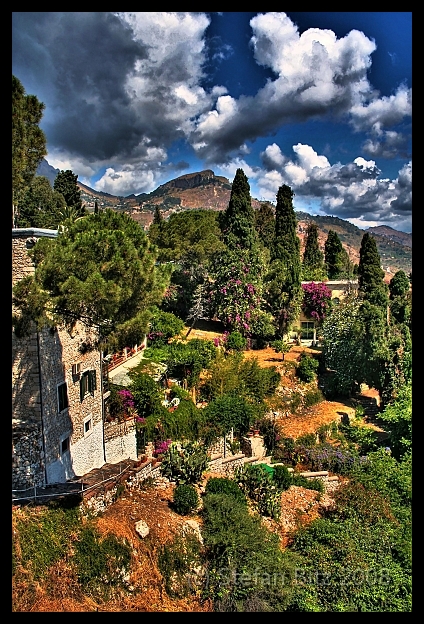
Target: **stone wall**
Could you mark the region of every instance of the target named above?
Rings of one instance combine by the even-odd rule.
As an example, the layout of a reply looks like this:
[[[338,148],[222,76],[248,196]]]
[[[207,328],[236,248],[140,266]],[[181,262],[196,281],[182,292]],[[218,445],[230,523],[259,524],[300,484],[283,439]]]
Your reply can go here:
[[[105,445],[106,463],[116,463],[127,458],[137,460],[137,453],[136,430],[134,419],[117,422],[104,422],[104,429]]]

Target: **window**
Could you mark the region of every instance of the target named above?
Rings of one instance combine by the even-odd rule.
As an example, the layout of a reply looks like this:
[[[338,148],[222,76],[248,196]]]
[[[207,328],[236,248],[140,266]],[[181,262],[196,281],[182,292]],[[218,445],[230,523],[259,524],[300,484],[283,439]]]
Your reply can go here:
[[[308,321],[301,323],[301,339],[305,340],[312,339],[313,339],[314,333],[314,322]]]
[[[96,370],[88,370],[81,374],[80,383],[80,398],[82,402],[88,394],[94,395],[94,391],[97,389],[96,376]]]
[[[85,419],[84,422],[83,429],[84,427],[84,436],[87,436],[92,432],[93,428],[92,416],[91,415]]]
[[[58,406],[58,412],[60,413],[65,410],[68,406],[68,401],[67,386],[66,382],[63,383],[57,386]]]
[[[67,437],[61,441],[61,454],[63,454],[67,451],[69,450],[70,444],[70,440],[69,436]]]

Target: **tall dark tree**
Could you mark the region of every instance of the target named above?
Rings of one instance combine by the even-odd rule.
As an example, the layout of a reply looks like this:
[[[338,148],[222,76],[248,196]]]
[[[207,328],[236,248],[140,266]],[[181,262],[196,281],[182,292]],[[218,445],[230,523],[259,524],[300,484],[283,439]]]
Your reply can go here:
[[[359,265],[358,266],[358,286],[360,294],[368,301],[373,304],[385,307],[388,303],[387,292],[388,294],[388,288],[384,281],[384,272],[381,266],[381,262],[375,239],[369,232],[365,232],[361,241]]]
[[[53,187],[55,191],[60,192],[63,196],[68,207],[74,209],[78,216],[83,216],[87,214],[87,212],[81,200],[81,191],[77,185],[78,175],[74,174],[71,170],[61,170],[57,175],[54,181]]]
[[[164,221],[164,219],[160,209],[159,206],[156,206],[155,208],[153,220],[153,224],[158,226],[160,227],[163,225]]]
[[[325,275],[324,258],[324,253],[319,249],[318,234],[318,228],[317,224],[313,222],[309,222],[307,228],[305,242],[305,247],[303,257],[303,278],[307,280],[319,280],[323,279]]]
[[[325,262],[329,279],[333,280],[338,278],[342,272],[343,266],[342,258],[343,248],[341,241],[337,233],[333,230],[329,230],[324,248]]]
[[[301,280],[300,240],[297,234],[297,221],[292,201],[294,194],[291,188],[286,185],[282,185],[277,192],[275,231],[274,243],[271,250],[271,261],[269,271],[264,284],[264,296],[276,321],[279,335],[283,337],[292,323],[299,315],[302,296]]]
[[[252,249],[257,242],[257,236],[255,228],[255,224],[254,211],[251,204],[250,187],[246,176],[242,169],[238,168],[233,181],[229,204],[226,210],[219,214],[219,224],[223,235],[224,241],[229,248],[233,250],[242,249]]]
[[[268,203],[262,203],[259,209],[254,210],[255,223],[255,227],[258,234],[259,241],[263,244],[264,247],[268,249],[272,246],[275,234],[275,215],[272,206]]]
[[[95,214],[98,214],[99,211],[98,202],[99,201],[95,200],[94,211]]]
[[[36,173],[37,167],[47,153],[46,146],[46,137],[39,126],[45,106],[35,95],[27,95],[24,88],[19,79],[12,75],[12,227],[16,227],[19,202],[24,192],[30,185]]]

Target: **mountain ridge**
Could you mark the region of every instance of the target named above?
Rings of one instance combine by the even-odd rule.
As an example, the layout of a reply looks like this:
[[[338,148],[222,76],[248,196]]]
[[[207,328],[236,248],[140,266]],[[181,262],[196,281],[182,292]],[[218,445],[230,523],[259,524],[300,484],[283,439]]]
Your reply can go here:
[[[158,206],[165,220],[175,212],[194,209],[205,209],[217,211],[225,210],[229,203],[231,192],[231,182],[223,176],[216,176],[211,168],[200,171],[182,175],[161,185],[149,193],[133,194],[126,196],[119,196],[95,190],[78,181],[77,183],[81,191],[81,198],[89,211],[94,211],[95,201],[100,208],[110,207],[115,210],[128,212],[130,216],[147,230],[152,222],[155,210]],[[315,222],[318,227],[318,239],[320,247],[323,251],[326,238],[330,229],[336,232],[353,262],[358,264],[360,246],[364,232],[369,232],[376,240],[381,262],[386,274],[386,278],[390,278],[393,273],[401,269],[408,273],[412,271],[412,235],[387,226],[376,226],[362,229],[339,217],[313,215],[294,209],[298,223],[298,234],[301,241],[301,253],[303,251],[307,226],[310,221]],[[46,175],[52,184],[59,170],[53,168],[44,158],[42,163],[37,171],[37,175]],[[252,207],[257,210],[263,204],[267,204],[275,210],[274,203],[252,198]]]

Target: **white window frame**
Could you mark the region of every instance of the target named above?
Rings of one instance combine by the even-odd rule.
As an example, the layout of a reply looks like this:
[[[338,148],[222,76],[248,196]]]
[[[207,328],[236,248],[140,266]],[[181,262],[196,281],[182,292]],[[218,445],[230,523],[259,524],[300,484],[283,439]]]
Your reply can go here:
[[[91,435],[93,431],[93,421],[92,414],[88,415],[85,419],[84,417],[83,425],[83,429],[84,437],[87,437]],[[88,424],[88,429],[87,427]]]

